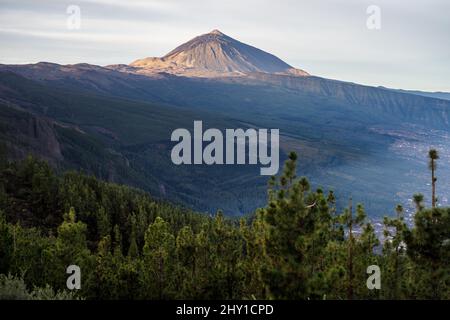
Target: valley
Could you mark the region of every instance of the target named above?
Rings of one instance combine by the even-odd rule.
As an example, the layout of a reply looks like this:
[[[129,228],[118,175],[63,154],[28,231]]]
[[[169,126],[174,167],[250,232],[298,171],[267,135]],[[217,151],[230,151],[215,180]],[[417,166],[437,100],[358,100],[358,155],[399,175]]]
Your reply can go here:
[[[41,63],[29,65],[0,65],[0,91],[2,136],[12,158],[23,158],[28,152],[42,157],[61,170],[73,169],[83,171],[109,181],[126,184],[146,190],[156,196],[208,213],[222,209],[226,214],[234,216],[248,214],[265,203],[267,178],[259,176],[259,169],[251,165],[210,166],[206,165],[186,166],[173,164],[169,154],[175,142],[170,141],[171,132],[178,128],[190,128],[195,120],[202,120],[205,127],[223,130],[227,128],[274,128],[280,130],[280,163],[284,162],[289,152],[294,150],[299,156],[299,174],[309,177],[314,187],[336,191],[340,210],[346,206],[349,198],[364,204],[370,216],[375,220],[392,213],[396,203],[402,203],[411,213],[413,209],[410,199],[415,192],[429,193],[427,184],[426,148],[436,146],[444,157],[448,152],[448,135],[450,131],[450,101],[382,88],[372,87],[289,72],[280,72],[292,68],[277,58],[216,32],[196,38],[167,55],[177,59],[160,58],[177,68],[162,69],[154,66],[154,59],[128,65],[98,66],[83,64],[65,66],[51,63]],[[230,63],[230,52],[241,52],[230,68],[232,74],[223,71],[223,66]],[[446,190],[446,172],[443,168],[437,190]],[[27,117],[41,129],[30,135],[30,125],[22,122]],[[210,56],[210,49],[219,47],[224,56]],[[281,69],[271,70],[261,68],[263,62]],[[199,65],[190,63],[197,54]],[[447,200],[444,193],[441,198],[443,205]],[[13,118],[18,112],[24,115]]]

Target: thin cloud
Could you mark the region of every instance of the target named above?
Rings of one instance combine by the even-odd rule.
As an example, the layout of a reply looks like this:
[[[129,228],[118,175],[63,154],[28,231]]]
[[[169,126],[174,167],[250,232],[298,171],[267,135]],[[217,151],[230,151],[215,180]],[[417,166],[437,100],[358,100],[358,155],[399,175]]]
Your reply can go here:
[[[37,57],[60,63],[88,62],[93,63],[128,63],[138,58],[163,55],[178,45],[195,36],[217,28],[237,39],[273,53],[290,64],[318,75],[368,84],[418,89],[450,90],[450,43],[444,40],[448,39],[450,2],[443,0],[431,0],[426,2],[415,0],[404,3],[382,0],[376,1],[382,11],[382,26],[380,31],[369,31],[366,26],[367,6],[374,3],[370,0],[325,0],[309,1],[287,0],[280,1],[250,0],[211,1],[207,0],[80,0],[76,1],[62,0],[0,0],[0,41],[9,45],[0,51],[0,63],[13,60],[34,61]],[[66,30],[66,7],[72,4],[80,5],[82,19],[81,30]]]

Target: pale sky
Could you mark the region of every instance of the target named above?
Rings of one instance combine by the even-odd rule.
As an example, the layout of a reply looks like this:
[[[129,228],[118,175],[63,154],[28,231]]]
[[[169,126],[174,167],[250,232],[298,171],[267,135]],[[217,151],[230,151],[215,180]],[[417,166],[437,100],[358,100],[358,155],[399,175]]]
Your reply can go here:
[[[289,64],[319,76],[377,86],[432,91],[450,91],[450,1],[446,0],[308,0],[221,0],[69,0],[0,0],[0,63],[11,64],[33,63],[43,61],[67,64],[84,62],[101,65],[129,63],[136,59],[151,56],[162,56],[180,44],[198,35],[217,29],[236,39],[274,54]],[[68,5],[78,5],[81,11],[81,29],[70,30],[67,26],[67,9]],[[377,30],[368,30],[366,23],[369,16],[366,11],[370,5],[377,5],[381,11],[381,28]]]

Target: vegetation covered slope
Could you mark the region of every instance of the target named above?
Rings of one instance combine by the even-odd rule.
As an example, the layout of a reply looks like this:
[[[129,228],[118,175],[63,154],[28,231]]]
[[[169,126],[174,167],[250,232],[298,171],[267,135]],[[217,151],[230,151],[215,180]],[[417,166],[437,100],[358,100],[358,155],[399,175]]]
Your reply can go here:
[[[201,119],[211,127],[222,128],[242,127],[231,118],[163,104],[140,102],[83,92],[58,89],[9,73],[0,77],[0,85],[4,102],[0,100],[0,134],[1,142],[6,145],[10,159],[23,159],[28,152],[47,160],[55,167],[62,171],[70,169],[80,170],[106,180],[138,187],[148,191],[155,195],[205,211],[215,211],[219,206],[228,212],[238,213],[251,210],[249,205],[241,206],[238,198],[243,196],[243,186],[247,186],[248,203],[264,195],[264,183],[260,183],[258,187],[250,188],[258,178],[259,169],[253,166],[239,166],[232,168],[225,166],[213,168],[205,166],[175,166],[170,159],[170,149],[174,143],[170,141],[172,131],[178,128],[192,128],[194,120]],[[243,180],[238,184],[233,184],[227,180],[236,182],[237,178]]]
[[[72,172],[57,177],[45,162],[30,158],[18,163],[3,163],[0,173],[0,273],[22,277],[30,290],[35,286],[58,292],[63,297],[67,277],[65,270],[68,265],[75,264],[81,267],[82,285],[74,297],[92,299],[265,299],[450,299],[450,278],[449,251],[450,210],[446,208],[424,209],[422,196],[416,196],[417,211],[414,226],[410,228],[403,222],[402,207],[397,207],[397,219],[385,219],[385,241],[380,252],[375,253],[379,243],[361,205],[340,212],[336,211],[334,194],[311,189],[307,178],[296,178],[296,154],[291,154],[280,179],[272,178],[269,184],[269,200],[266,206],[247,219],[227,220],[220,211],[214,216],[202,215],[155,200],[142,191],[104,182],[92,177]],[[381,268],[381,290],[368,290],[366,268],[375,264]],[[0,294],[4,296],[10,282],[3,277],[0,282]]]
[[[228,215],[246,214],[265,203],[265,180],[259,176],[259,170],[254,166],[174,166],[169,158],[171,146],[170,137],[171,131],[179,127],[191,129],[194,120],[202,119],[205,126],[219,129],[256,127],[281,129],[281,161],[291,149],[297,152],[301,161],[300,172],[311,176],[313,185],[335,190],[339,199],[345,199],[351,194],[356,201],[365,202],[368,215],[382,217],[397,203],[402,203],[410,214],[409,196],[417,190],[418,181],[425,186],[425,177],[419,175],[422,163],[413,158],[418,142],[428,146],[444,139],[441,150],[447,152],[448,113],[449,105],[444,101],[313,77],[301,78],[272,75],[271,79],[259,79],[260,75],[233,81],[191,79],[166,75],[154,78],[123,73],[87,65],[63,66],[52,64],[38,64],[30,66],[1,66],[14,72],[0,72],[0,96],[2,107],[3,141],[17,150],[15,160],[30,152],[47,160],[58,168],[83,170],[100,178],[141,188],[154,194],[199,210],[213,212],[220,208]],[[34,136],[32,121],[50,126],[50,131],[29,142]],[[21,118],[36,118],[25,126]],[[396,145],[407,146],[407,150],[395,150]],[[343,208],[347,203],[338,199],[338,207]],[[17,109],[28,114],[17,114]],[[51,143],[55,137],[58,144]]]

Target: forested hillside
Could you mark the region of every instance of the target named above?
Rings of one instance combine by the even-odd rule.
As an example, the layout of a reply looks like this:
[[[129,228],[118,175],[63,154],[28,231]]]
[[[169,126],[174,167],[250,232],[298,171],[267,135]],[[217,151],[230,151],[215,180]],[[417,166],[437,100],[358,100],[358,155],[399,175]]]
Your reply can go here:
[[[30,157],[20,162],[1,161],[0,176],[0,291],[0,298],[163,299],[419,299],[450,299],[450,208],[424,208],[421,194],[414,197],[417,207],[414,226],[410,227],[404,223],[402,206],[396,207],[396,218],[385,218],[385,236],[381,244],[375,235],[373,227],[366,218],[363,206],[350,204],[343,212],[337,211],[335,194],[321,190],[312,190],[307,178],[296,178],[296,154],[291,152],[281,177],[270,179],[267,205],[248,217],[239,220],[228,219],[220,212],[212,216],[200,214],[156,200],[143,191],[101,181],[96,178],[75,172],[56,175],[48,164]],[[69,294],[66,288],[66,267],[72,263],[81,267],[81,290]],[[369,290],[366,285],[367,269],[372,264],[381,268],[381,289]]]

